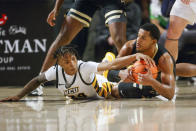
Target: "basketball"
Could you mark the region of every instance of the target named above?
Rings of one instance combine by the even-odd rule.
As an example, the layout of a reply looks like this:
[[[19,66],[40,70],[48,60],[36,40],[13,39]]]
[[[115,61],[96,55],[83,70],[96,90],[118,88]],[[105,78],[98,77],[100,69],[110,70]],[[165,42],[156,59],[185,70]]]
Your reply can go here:
[[[131,69],[132,73],[132,75],[135,80],[134,82],[138,83],[139,85],[138,77],[138,73],[142,74],[146,74],[148,72],[148,68],[150,72],[151,71],[153,78],[156,79],[158,74],[158,70],[156,66],[152,66],[150,67],[146,64],[144,60],[138,60],[140,61],[136,61],[133,65]]]

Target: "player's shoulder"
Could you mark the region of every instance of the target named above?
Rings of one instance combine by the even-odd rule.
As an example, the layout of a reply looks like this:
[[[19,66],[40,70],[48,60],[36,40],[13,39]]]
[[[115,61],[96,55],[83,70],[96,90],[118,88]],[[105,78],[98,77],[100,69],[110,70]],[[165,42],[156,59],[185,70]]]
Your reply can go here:
[[[170,66],[170,64],[174,64],[174,62],[171,55],[167,52],[164,52],[160,58],[159,61],[159,66],[165,66],[169,64]]]
[[[134,40],[130,40],[125,43],[125,46],[130,48],[134,48],[133,47],[136,41],[134,38]]]
[[[80,60],[78,62],[78,68],[80,65],[80,68],[89,68],[93,66],[95,66],[99,63],[92,61],[85,61],[87,62]]]
[[[53,65],[55,66],[51,66],[47,71],[51,71],[50,72],[52,71],[56,71],[57,67],[59,71],[61,69],[63,68],[59,65]]]

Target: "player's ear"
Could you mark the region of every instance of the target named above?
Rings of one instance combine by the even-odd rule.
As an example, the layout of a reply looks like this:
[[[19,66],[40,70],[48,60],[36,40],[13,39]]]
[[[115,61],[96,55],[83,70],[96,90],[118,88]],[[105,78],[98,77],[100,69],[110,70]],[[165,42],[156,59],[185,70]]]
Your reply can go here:
[[[158,40],[157,42],[157,39],[153,39],[153,44],[157,44]]]

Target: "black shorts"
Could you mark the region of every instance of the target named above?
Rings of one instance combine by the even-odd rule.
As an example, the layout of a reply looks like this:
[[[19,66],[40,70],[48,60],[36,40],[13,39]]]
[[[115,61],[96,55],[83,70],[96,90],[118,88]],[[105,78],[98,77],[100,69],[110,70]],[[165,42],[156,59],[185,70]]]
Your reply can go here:
[[[154,97],[158,95],[154,89],[150,86],[144,86],[134,83],[127,83],[121,82],[120,84],[119,82],[118,88],[120,97],[123,98],[143,98],[141,97],[149,98]]]
[[[121,0],[75,0],[74,7],[70,9],[70,10],[67,15],[70,16],[75,19],[79,21],[85,25],[85,27],[89,27],[90,25],[91,20],[93,15],[98,8],[103,8],[105,13],[105,25],[110,24],[114,22],[126,22],[126,19],[124,10],[124,6],[121,2]]]

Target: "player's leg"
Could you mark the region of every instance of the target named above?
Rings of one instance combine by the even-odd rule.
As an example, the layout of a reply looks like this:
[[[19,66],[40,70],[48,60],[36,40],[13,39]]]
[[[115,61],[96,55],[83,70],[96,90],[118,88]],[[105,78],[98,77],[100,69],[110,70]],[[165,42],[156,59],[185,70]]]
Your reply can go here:
[[[105,2],[104,4],[105,20],[105,24],[109,27],[110,35],[110,36],[114,42],[115,46],[119,52],[121,48],[126,41],[126,19],[124,9],[125,11],[124,6],[120,1],[121,0],[112,0],[108,1],[103,1]]]
[[[96,91],[99,96],[107,98],[111,95],[111,91],[114,85],[114,83],[110,82],[105,78],[101,75],[97,74],[96,75],[93,82],[92,81],[92,85]]]
[[[170,15],[170,21],[168,30],[167,35],[167,39],[165,45],[165,46],[174,58],[176,60],[177,60],[178,54],[178,40],[187,24],[193,24],[195,20],[195,15],[193,11],[190,7],[190,5],[187,5],[181,2],[181,0],[176,0],[176,1],[173,6]]]
[[[110,24],[109,25],[109,29],[111,36],[114,41],[115,46],[115,48],[116,46],[118,53],[126,41],[127,40],[126,37],[126,23],[124,22],[115,22]]]
[[[195,64],[187,63],[180,63],[176,64],[176,75],[178,76],[187,77],[191,77],[196,76],[196,65]]]
[[[188,23],[188,21],[184,19],[177,16],[170,16],[170,21],[168,30],[166,40],[165,46],[166,48],[171,54],[174,57],[175,61],[176,61],[178,57],[178,40],[180,37],[184,29]]]
[[[112,93],[111,93],[113,97],[118,98],[142,98],[142,90],[140,88],[136,87],[135,88],[133,84],[135,83],[127,83],[121,82],[117,85],[115,85],[112,89]]]
[[[142,97],[146,98],[150,98],[154,97],[158,95],[154,89],[150,86],[144,86],[134,83],[130,83],[120,82],[119,84],[114,86],[112,89],[112,93],[111,93],[113,97],[120,98],[144,98]]]

